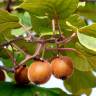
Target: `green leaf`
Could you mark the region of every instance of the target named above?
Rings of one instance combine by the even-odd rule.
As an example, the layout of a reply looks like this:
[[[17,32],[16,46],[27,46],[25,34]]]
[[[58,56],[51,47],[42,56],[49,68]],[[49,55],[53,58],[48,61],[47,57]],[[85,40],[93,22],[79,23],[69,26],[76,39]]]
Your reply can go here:
[[[83,34],[78,32],[77,35],[80,43],[87,48],[91,50],[96,52],[96,38],[86,35]]]
[[[2,61],[5,66],[9,67],[13,67],[13,63],[12,60],[8,59],[5,59],[1,58],[0,60]]]
[[[31,21],[31,17],[29,13],[24,11],[25,12],[18,12],[14,15],[18,16],[18,17],[23,25],[28,26],[32,26]]]
[[[80,52],[80,54],[78,54],[74,52],[69,52],[71,53],[66,52],[66,54],[72,58],[73,62],[75,68],[81,71],[88,71],[92,70],[92,66],[91,65],[88,61],[87,57],[85,56],[83,52]],[[79,51],[79,50],[78,49],[78,51]]]
[[[85,6],[80,6],[77,10],[77,14],[82,15],[80,16],[85,16],[85,18],[94,20],[95,22],[96,20],[96,3],[91,2],[87,2]],[[90,13],[90,14],[89,15],[89,13]]]
[[[25,41],[27,40],[21,39],[23,40],[20,40],[15,43],[16,45],[17,46],[24,50],[25,52],[30,54],[34,54],[36,47],[36,43],[32,43]]]
[[[6,5],[5,2],[1,1],[3,2],[0,2],[0,8],[4,7]]]
[[[41,16],[45,16],[46,13],[48,16],[53,18],[54,16],[58,16],[59,18],[63,18],[63,19],[71,15],[77,8],[78,4],[78,0],[57,0],[59,1],[55,0],[24,0],[24,1],[19,7],[27,10],[31,12],[36,15],[37,13],[40,17],[41,14]]]
[[[83,27],[87,25],[86,24],[83,18],[81,17],[79,16],[81,15],[75,14],[71,15],[66,21],[68,22],[75,27],[78,28],[78,29]]]
[[[2,44],[7,41],[6,39],[8,38],[10,40],[14,39],[14,36],[11,34],[10,29],[8,29],[4,32],[1,32],[0,35],[0,43]]]
[[[66,34],[68,34],[71,33],[70,35],[72,34],[72,32],[77,32],[79,28],[81,28],[87,25],[86,24],[83,18],[77,14],[74,14],[68,17],[65,21],[63,20],[60,21],[61,29],[64,31],[64,35],[65,35],[65,32],[66,32]],[[66,31],[68,31],[67,33]],[[66,31],[65,30],[66,30]],[[68,36],[68,35],[67,36]]]
[[[0,48],[0,58],[3,58],[8,59],[10,57],[8,55],[3,48]],[[11,52],[9,50],[6,51]]]
[[[17,37],[17,36],[24,35],[22,34],[26,33],[24,29],[23,28],[20,28],[16,29],[12,29],[11,34]]]
[[[1,30],[0,28],[0,34],[2,32],[6,32],[7,30],[16,28],[20,27],[19,20],[16,16],[10,14],[6,11],[0,10],[0,26]]]
[[[92,69],[96,69],[96,52],[90,50],[81,45],[82,44],[76,43],[76,48],[77,48],[79,52],[83,53],[83,54],[86,58],[90,65],[91,65]]]
[[[39,16],[41,17],[33,15],[32,14],[31,12],[32,23],[32,27],[35,32],[40,35],[41,34],[42,34],[46,33],[44,34],[48,33],[46,34],[51,33],[52,35],[52,26],[51,28],[52,24],[51,26],[51,20],[48,18],[44,16],[45,17],[41,16],[43,17]]]
[[[93,51],[88,49],[88,48],[85,47],[80,44],[79,43],[79,42],[74,43],[73,41],[73,48],[74,48],[80,53],[78,54],[74,52],[66,52],[66,55],[70,56],[72,58],[74,65],[75,68],[81,71],[90,71],[94,69],[96,69],[96,52]]]
[[[74,72],[72,76],[68,79],[64,81],[65,87],[71,92],[77,95],[78,93],[78,96],[83,93],[85,93],[89,94],[90,93],[90,89],[96,87],[96,77],[90,72],[83,72],[78,70],[74,70]],[[87,93],[86,90],[89,90]]]
[[[79,71],[91,71],[92,70],[92,67],[91,64],[88,61],[87,57],[85,56],[84,52],[86,51],[83,52],[79,50],[79,47],[77,47],[76,43],[78,43],[78,39],[77,38],[72,41],[70,43],[66,44],[66,46],[64,46],[65,48],[73,48],[77,50],[77,52],[71,51],[69,52],[69,51],[65,51],[61,53],[65,56],[66,55],[69,56],[70,58],[72,58],[74,66],[75,69],[79,70]],[[78,53],[77,53],[78,52]]]
[[[34,29],[37,34],[48,33],[52,33],[52,19],[55,18],[59,19],[61,22],[61,18],[63,20],[70,16],[77,8],[78,2],[78,0],[58,0],[60,1],[54,0],[26,0],[18,7],[21,8],[28,10],[30,12],[32,20],[32,25],[33,31]],[[61,27],[63,27],[65,26],[61,26],[63,25],[61,24],[60,23]]]
[[[22,86],[18,85],[17,85],[13,83],[2,83],[1,81],[0,86],[0,96],[19,96],[17,95],[24,96],[67,96],[69,95],[65,93],[61,90],[57,88],[50,88],[52,89],[43,88],[33,85],[20,85]]]
[[[81,94],[83,93],[87,95],[87,96],[91,96],[90,95],[92,91],[92,89],[91,88],[87,89],[88,88],[84,89],[80,89],[78,92],[74,93],[75,96],[79,94],[83,95]]]
[[[96,37],[96,23],[94,23],[91,25],[85,26],[81,28],[80,27],[78,31],[81,33],[91,36]]]

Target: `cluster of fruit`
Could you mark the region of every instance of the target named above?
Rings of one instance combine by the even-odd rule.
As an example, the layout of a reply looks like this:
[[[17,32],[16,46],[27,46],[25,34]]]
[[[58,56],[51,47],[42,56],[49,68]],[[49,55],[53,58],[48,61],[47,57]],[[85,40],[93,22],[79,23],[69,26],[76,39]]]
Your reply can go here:
[[[29,66],[29,68],[25,66],[20,66],[20,67],[16,69],[15,74],[15,79],[18,84],[29,84],[27,83],[31,82],[35,84],[41,84],[46,83],[50,78],[52,73],[56,78],[60,79],[64,79],[63,80],[69,77],[70,77],[73,72],[73,64],[71,59],[69,58],[71,57],[65,56],[61,57],[56,57],[53,59],[52,60],[50,64],[49,62],[45,60],[41,60],[35,61]]]
[[[70,77],[73,72],[73,63],[71,59],[69,59],[71,58],[67,56],[63,56],[61,57],[56,57],[51,60],[51,63],[47,62],[49,61],[43,60],[39,60],[35,61],[28,67],[25,65],[20,66],[17,68],[16,69],[14,74],[15,80],[17,84],[29,84],[27,83],[31,82],[35,84],[41,84],[46,83],[50,78],[52,73],[56,78],[60,79],[64,79],[63,80],[69,77]],[[0,81],[4,81],[5,79],[5,75],[3,71],[1,69],[0,72]]]

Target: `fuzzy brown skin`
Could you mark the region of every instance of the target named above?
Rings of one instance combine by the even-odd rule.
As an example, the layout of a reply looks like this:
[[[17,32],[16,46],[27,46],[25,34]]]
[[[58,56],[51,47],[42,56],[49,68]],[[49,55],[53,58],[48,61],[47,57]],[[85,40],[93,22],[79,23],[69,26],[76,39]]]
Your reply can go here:
[[[14,76],[17,84],[28,84],[29,82],[27,74],[28,70],[29,69],[25,66],[20,66],[20,67],[16,69],[15,74]]]
[[[41,84],[45,83],[50,79],[51,75],[51,68],[50,64],[46,61],[37,61],[33,62],[30,66],[28,70],[28,77],[30,81],[36,84]]]
[[[5,81],[5,75],[3,71],[1,69],[0,71],[0,81]]]
[[[73,63],[71,59],[72,58],[67,57],[69,56],[64,56],[62,57],[58,57],[54,58],[51,62],[52,72],[55,77],[61,79],[65,79],[69,77],[73,72]]]

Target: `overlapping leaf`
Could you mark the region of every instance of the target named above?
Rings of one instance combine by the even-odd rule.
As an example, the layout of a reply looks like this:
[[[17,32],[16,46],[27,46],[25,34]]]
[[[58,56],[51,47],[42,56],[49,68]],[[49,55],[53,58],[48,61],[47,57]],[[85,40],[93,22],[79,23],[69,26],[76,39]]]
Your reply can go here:
[[[20,25],[19,22],[18,24],[19,20],[16,16],[12,15],[5,11],[1,10],[0,11],[0,34],[2,32],[6,32],[7,30],[16,28],[20,27]]]
[[[96,52],[96,38],[86,35],[82,34],[78,32],[78,38],[80,43],[87,48],[91,50]]]
[[[34,85],[24,85],[26,86],[22,85],[22,86],[14,84],[15,83],[2,83],[1,81],[0,86],[0,96],[19,96],[17,95],[24,96],[67,96],[69,95],[65,93],[61,90],[57,88],[49,89],[45,88],[41,88]]]
[[[90,19],[94,21],[96,21],[96,3],[91,2],[87,2],[85,6],[80,6],[77,10],[77,14],[81,14],[79,15],[86,17],[84,18]]]
[[[93,24],[79,28],[79,30],[77,30],[81,33],[91,36],[96,37],[96,23],[93,23]]]
[[[57,0],[59,1],[55,0],[26,0],[18,7],[21,8],[28,10],[31,14],[32,18],[32,26],[34,30],[38,33],[48,33],[52,32],[52,26],[51,28],[52,24],[52,18],[58,18],[59,20],[63,19],[63,20],[71,15],[76,9],[78,4],[78,0]]]
[[[67,89],[74,94],[79,96],[79,95],[83,93],[87,93],[89,96],[90,90],[90,89],[96,87],[96,77],[90,72],[84,72],[76,70],[75,69],[74,73],[71,78],[70,78],[66,80],[65,81],[64,83]],[[80,91],[81,89],[81,93]]]
[[[85,51],[83,52],[78,49],[80,48],[76,48],[76,47],[75,43],[77,42],[73,42],[72,44],[72,42],[65,47],[68,47],[75,48],[79,53],[79,54],[75,52],[67,52],[66,50],[66,55],[70,57],[71,58],[72,58],[74,66],[74,68],[79,70],[82,71],[91,71],[92,70],[92,66],[91,65],[88,61],[87,57],[85,56],[84,52],[87,53]]]
[[[29,10],[27,11],[31,11],[31,12],[36,14],[34,15],[38,14],[42,16],[43,14],[43,17],[46,13],[50,18],[50,16],[53,17],[57,15],[57,16],[62,17],[63,17],[63,19],[67,17],[74,12],[77,8],[78,4],[78,0],[57,0],[59,1],[55,0],[24,0],[24,3],[21,4],[20,7]]]

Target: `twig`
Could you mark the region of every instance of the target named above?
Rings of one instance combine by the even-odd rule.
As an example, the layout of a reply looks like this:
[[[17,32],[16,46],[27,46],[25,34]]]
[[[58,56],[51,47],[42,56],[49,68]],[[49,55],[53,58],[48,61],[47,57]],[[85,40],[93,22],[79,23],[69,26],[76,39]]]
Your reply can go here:
[[[60,37],[61,38],[62,38],[62,34],[60,24],[58,17],[57,20],[58,29]]]
[[[43,44],[38,44],[35,52],[32,56],[30,55],[26,55],[25,59],[18,64],[15,68],[17,68],[22,65],[23,65],[28,61],[37,57],[37,55],[38,57],[40,53],[43,46]]]
[[[23,36],[19,36],[19,37],[14,38],[16,39],[10,40],[8,43],[8,41],[4,43],[0,44],[0,47],[2,47],[10,45],[11,43],[15,43],[17,41],[24,39],[24,37]]]
[[[55,25],[55,21],[56,20],[52,19],[52,24],[53,36],[55,36],[56,26]]]
[[[8,72],[14,72],[14,69],[12,68],[10,68],[3,66],[0,65],[0,69],[2,69]]]
[[[14,49],[12,43],[11,46],[13,55],[12,53],[12,59],[14,66],[17,64],[16,60],[14,56]]]
[[[26,56],[28,54],[26,52],[17,45],[14,43],[13,42],[13,46]]]
[[[46,48],[47,51],[57,51],[55,50],[62,51],[72,51],[78,53],[76,54],[80,54],[80,52],[73,48]]]
[[[57,51],[55,50],[64,51],[76,51],[76,49],[72,48],[46,48],[46,50],[51,51]]]
[[[57,42],[57,44],[63,43],[66,44],[76,37],[77,35],[77,33],[73,33],[70,37],[64,39],[64,40]]]
[[[56,38],[52,38],[44,40],[45,39],[39,39],[35,37],[34,38],[34,39],[27,42],[29,42],[33,43],[31,42],[36,43],[42,43],[40,44],[49,43],[56,43],[56,42]],[[7,42],[0,44],[0,47],[2,47],[10,45],[11,43],[15,43],[17,41],[24,39],[24,37],[22,36],[18,37],[16,37],[16,38],[8,42]],[[76,35],[78,34],[74,33],[70,36],[71,37],[65,38],[61,41],[58,41],[57,43],[59,44],[63,43],[67,43],[71,41],[75,36],[76,38]]]
[[[60,40],[56,42],[56,38],[52,38],[48,39],[45,40],[41,38],[40,40],[38,37],[37,37],[31,38],[33,39],[27,42],[36,43],[41,43],[39,44],[49,43],[58,43],[56,44],[66,43],[70,42],[73,38],[75,38],[77,34],[75,33],[73,33],[70,37],[67,38],[63,38],[62,42],[61,40]],[[24,39],[24,37],[22,36],[18,36],[20,37],[17,37],[14,39],[8,42],[8,41],[4,43],[0,44],[0,47],[8,46],[9,45],[16,42],[17,41]],[[24,52],[23,51],[23,53],[24,53]]]
[[[7,0],[7,4],[6,9],[9,13],[10,12],[12,11],[11,7],[12,3],[12,0]]]
[[[8,55],[10,59],[10,61],[11,59],[14,65],[16,64],[16,61],[12,53],[10,52],[5,48],[4,49],[5,51]]]

